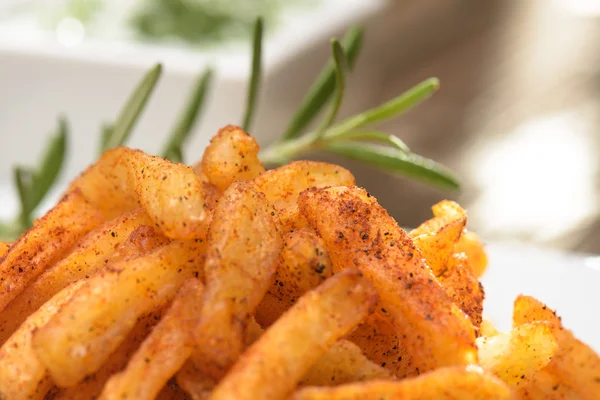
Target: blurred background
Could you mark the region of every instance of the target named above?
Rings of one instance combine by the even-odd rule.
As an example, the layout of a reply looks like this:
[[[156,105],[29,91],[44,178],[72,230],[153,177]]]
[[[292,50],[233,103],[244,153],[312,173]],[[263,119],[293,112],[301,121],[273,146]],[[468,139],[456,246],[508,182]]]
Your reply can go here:
[[[599,181],[600,121],[600,0],[260,0],[160,0],[1,0],[0,9],[0,210],[4,219],[14,214],[17,206],[11,182],[13,163],[34,164],[60,112],[68,116],[72,132],[68,165],[61,179],[66,183],[97,156],[101,123],[112,120],[143,73],[156,61],[164,62],[164,75],[128,145],[152,152],[159,151],[196,77],[207,64],[218,71],[206,110],[186,151],[187,160],[195,160],[219,126],[240,122],[244,106],[250,55],[249,33],[255,14],[264,14],[267,25],[264,81],[254,133],[262,146],[270,143],[282,133],[305,92],[329,57],[329,38],[340,37],[348,27],[359,22],[366,27],[366,43],[350,80],[341,114],[349,115],[388,100],[425,78],[437,75],[442,86],[432,99],[382,128],[402,138],[413,151],[446,164],[458,174],[464,187],[460,193],[446,192],[352,162],[316,154],[314,158],[337,162],[352,169],[360,185],[368,188],[403,226],[415,226],[431,216],[430,206],[443,198],[454,199],[469,210],[470,226],[488,241],[516,241],[567,250],[600,253]]]

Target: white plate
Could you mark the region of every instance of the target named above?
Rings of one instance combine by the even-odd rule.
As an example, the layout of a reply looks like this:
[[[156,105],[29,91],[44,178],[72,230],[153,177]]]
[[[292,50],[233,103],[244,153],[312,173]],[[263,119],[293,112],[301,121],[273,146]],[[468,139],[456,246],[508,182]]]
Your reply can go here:
[[[562,317],[565,327],[573,331],[578,338],[592,347],[595,351],[600,352],[600,324],[595,307],[600,305],[600,256],[566,253],[516,244],[490,243],[487,248],[490,264],[482,280],[486,294],[483,313],[502,330],[510,330],[514,299],[520,294],[531,295],[557,311],[558,315]]]

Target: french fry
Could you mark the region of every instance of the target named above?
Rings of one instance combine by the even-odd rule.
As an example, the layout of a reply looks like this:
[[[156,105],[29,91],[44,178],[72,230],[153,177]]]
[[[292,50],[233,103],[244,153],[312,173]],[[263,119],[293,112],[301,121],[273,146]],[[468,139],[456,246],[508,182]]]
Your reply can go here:
[[[49,377],[45,366],[38,358],[32,347],[32,335],[35,330],[43,325],[58,311],[59,307],[70,299],[83,282],[76,282],[58,293],[27,318],[17,331],[8,339],[0,349],[0,399],[14,400],[29,399],[42,399],[53,384]]]
[[[225,191],[233,181],[245,181],[250,180],[260,175],[265,170],[258,158],[259,146],[255,139],[238,127],[230,125],[220,130],[211,140],[209,146],[205,149],[203,157],[201,161],[201,169],[211,183],[217,187],[220,192]]]
[[[512,329],[510,333],[501,333],[492,337],[481,337],[477,339],[479,360],[482,367],[486,370],[494,374],[508,384],[516,387],[524,385],[530,382],[535,373],[549,364],[557,349],[557,342],[552,332],[551,325],[545,322],[536,322],[521,325]]]
[[[524,388],[524,392],[537,390],[546,394],[548,398],[559,398],[559,393],[568,392],[568,398],[595,399],[600,398],[600,357],[588,346],[574,337],[571,331],[564,328],[560,319],[551,309],[533,297],[521,295],[517,298],[514,305],[513,318],[513,326],[518,327],[528,323],[539,322],[548,322],[559,346],[556,353],[548,365],[542,370],[544,374],[535,374],[530,385]],[[547,386],[549,382],[552,386]]]
[[[173,378],[163,388],[156,397],[156,400],[189,400],[190,398],[182,389]]]
[[[201,161],[192,166],[194,173],[200,178],[207,206],[210,210],[214,210],[217,204],[221,193],[217,187],[211,183],[206,175],[202,170]]]
[[[102,217],[92,205],[86,201],[80,192],[76,190],[67,195],[32,228],[25,232],[11,247],[0,263],[0,312],[34,280],[50,265],[58,260],[83,236],[102,222]]]
[[[104,386],[111,376],[119,372],[126,366],[129,359],[137,350],[143,341],[156,325],[160,321],[166,307],[164,307],[153,312],[140,316],[137,320],[134,327],[125,339],[96,372],[88,375],[78,384],[69,388],[57,389],[52,400],[82,400],[97,399],[101,393]]]
[[[361,322],[372,310],[377,300],[377,294],[367,280],[354,268],[349,268],[329,278],[317,288],[308,292],[289,310],[268,329],[240,358],[210,395],[211,400],[230,399],[284,399],[291,394],[297,384],[307,372],[337,340],[346,334]]]
[[[301,381],[301,385],[306,386],[333,386],[347,383],[365,381],[376,379],[389,379],[393,381],[394,377],[391,372],[367,359],[363,354],[358,346],[347,340],[339,340],[313,365]]]
[[[124,242],[133,241],[146,248],[151,247],[149,241],[151,236],[160,242],[164,243],[162,234],[146,231],[152,227],[146,227],[143,231],[139,232],[137,237],[129,238],[133,231],[142,224],[151,224],[150,220],[144,212],[134,211],[102,224],[87,235],[76,245],[74,250],[57,263],[48,268],[31,284],[24,289],[22,293],[12,300],[6,308],[0,314],[0,343],[4,342],[10,335],[26,318],[46,301],[63,288],[80,279],[87,279],[108,263],[114,261],[112,254],[122,252],[120,245]]]
[[[311,187],[344,186],[351,186],[355,184],[354,176],[347,170],[337,165],[320,162],[308,161],[296,161],[275,169],[265,172],[253,181],[257,189],[265,194],[268,201],[275,206],[284,231],[308,227],[307,223],[299,212],[297,204],[297,199],[301,192]]]
[[[104,387],[100,399],[108,400],[113,399],[154,399],[169,380],[179,370],[191,353],[192,349],[192,331],[201,313],[204,288],[202,283],[196,277],[185,282],[178,292],[171,306],[164,317],[152,331],[132,357],[123,371],[111,377]]]
[[[331,261],[321,239],[311,230],[306,228],[283,234],[283,248],[280,254],[280,264],[275,273],[275,279],[256,311],[256,319],[264,326],[269,326],[297,301],[307,291],[313,289],[333,274]]]
[[[334,387],[310,387],[301,389],[292,396],[291,400],[347,400],[370,399],[384,400],[389,399],[418,400],[424,399],[449,400],[459,399],[464,400],[473,400],[490,399],[503,400],[513,399],[513,395],[509,387],[492,375],[484,373],[481,369],[473,365],[468,366],[447,367],[432,371],[418,377],[397,381],[376,380],[365,382],[348,384]]]
[[[454,248],[454,254],[464,253],[466,255],[470,266],[471,266],[476,277],[481,277],[487,268],[488,261],[483,244],[480,238],[473,232],[465,230],[456,244]]]
[[[500,333],[493,323],[490,320],[483,317],[480,325],[479,332],[480,336],[488,337],[492,337],[497,335]]]
[[[335,269],[340,270],[350,266],[358,267],[373,284],[380,295],[379,312],[389,318],[404,343],[415,367],[422,372],[445,366],[476,363],[475,331],[466,316],[451,300],[428,267],[424,264],[420,253],[408,236],[376,201],[373,197],[360,188],[331,187],[324,189],[310,189],[302,193],[298,201],[300,209],[308,221],[324,240]]]
[[[202,183],[190,167],[183,164],[174,163],[162,158],[148,155],[140,151],[126,148],[116,148],[105,152],[95,164],[90,167],[71,184],[71,190],[80,189],[85,198],[111,218],[118,216],[121,212],[133,210],[141,206],[146,212],[153,222],[167,237],[179,239],[197,239],[205,236],[210,217],[210,211],[206,203]]]
[[[6,255],[12,244],[13,243],[7,242],[0,242],[0,259]]]
[[[206,280],[206,289],[201,318],[194,335],[197,348],[192,357],[200,371],[218,381],[235,361],[244,348],[244,337],[246,328],[254,311],[272,282],[272,278],[277,266],[282,244],[281,237],[273,217],[274,211],[265,199],[263,194],[256,191],[249,182],[233,182],[223,194],[215,211],[208,238],[205,268]]]
[[[483,307],[483,303],[485,295],[483,287],[469,264],[469,260],[464,253],[454,253],[446,263],[446,268],[438,278],[441,284],[452,299],[469,317],[474,327],[479,329],[482,319]]]
[[[176,382],[189,397],[194,400],[203,400],[208,399],[215,385],[214,379],[208,376],[203,374],[201,370],[197,368],[193,361],[190,358],[183,366],[176,376]]]
[[[141,257],[112,264],[89,279],[73,298],[43,327],[36,331],[33,338],[34,348],[39,357],[49,370],[53,379],[58,386],[64,387],[73,386],[82,380],[85,376],[95,372],[123,340],[139,316],[152,311],[169,301],[187,278],[201,275],[203,266],[205,242],[195,241],[174,241],[169,244]]]

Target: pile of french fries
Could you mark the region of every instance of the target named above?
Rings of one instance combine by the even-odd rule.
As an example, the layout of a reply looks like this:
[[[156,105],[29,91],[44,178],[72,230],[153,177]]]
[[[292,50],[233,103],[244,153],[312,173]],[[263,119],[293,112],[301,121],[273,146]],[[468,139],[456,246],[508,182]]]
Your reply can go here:
[[[260,162],[256,140],[237,127],[228,126],[215,135],[199,163],[191,167],[127,148],[111,149],[74,181],[61,201],[16,242],[0,245],[0,399],[297,399],[600,399],[600,361],[598,355],[562,326],[560,318],[534,298],[522,296],[515,300],[513,330],[501,334],[482,316],[484,291],[478,279],[488,263],[478,236],[466,230],[467,214],[458,204],[446,200],[433,206],[434,217],[408,233],[366,191],[355,186],[353,175],[341,166],[301,160],[267,172]]]

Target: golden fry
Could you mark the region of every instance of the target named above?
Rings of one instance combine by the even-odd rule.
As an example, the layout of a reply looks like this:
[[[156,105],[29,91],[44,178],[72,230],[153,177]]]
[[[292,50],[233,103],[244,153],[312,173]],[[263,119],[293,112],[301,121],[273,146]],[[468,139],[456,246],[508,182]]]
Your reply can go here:
[[[92,205],[86,201],[79,191],[74,191],[62,199],[54,208],[38,221],[37,225],[25,232],[18,241],[14,243],[0,263],[0,312],[35,279],[50,265],[58,260],[84,235],[102,222],[102,217]]]
[[[259,146],[254,138],[240,128],[235,126],[229,125],[219,131],[217,135],[212,138],[209,146],[205,149],[201,164],[201,169],[211,183],[217,187],[220,192],[225,191],[233,181],[245,181],[250,180],[260,175],[265,170],[258,158]]]
[[[134,327],[125,339],[96,372],[86,376],[84,380],[78,384],[68,388],[60,389],[56,389],[57,393],[51,398],[54,400],[84,400],[97,399],[101,393],[104,386],[110,377],[122,370],[126,365],[131,356],[136,352],[140,345],[161,318],[164,313],[164,307],[151,313],[140,316],[137,320]]]
[[[169,244],[141,257],[113,264],[89,279],[73,298],[43,327],[34,334],[33,340],[35,351],[50,371],[52,377],[58,386],[66,387],[75,385],[87,375],[96,371],[121,342],[132,328],[138,316],[155,310],[173,297],[180,286],[188,278],[202,275],[203,258],[205,244],[194,241],[174,241]]]
[[[23,321],[46,301],[63,288],[80,279],[87,279],[107,264],[113,260],[113,253],[121,251],[121,244],[128,241],[131,233],[142,224],[152,224],[145,212],[135,211],[102,224],[85,236],[65,258],[50,267],[43,273],[6,307],[4,311],[0,312],[0,343],[4,342]],[[160,234],[154,233],[154,236],[164,237]],[[142,238],[137,238],[136,242],[141,242]]]
[[[422,373],[443,366],[476,363],[475,333],[472,326],[464,313],[454,303],[446,293],[428,267],[424,264],[420,253],[408,236],[376,201],[373,197],[360,188],[333,187],[324,189],[310,189],[302,193],[299,199],[300,209],[308,221],[324,240],[335,269],[339,270],[351,266],[358,267],[373,284],[380,295],[379,312],[389,318],[405,345],[415,367]]]
[[[8,252],[13,243],[9,242],[0,242],[0,259],[5,256]]]
[[[71,191],[78,187],[86,199],[99,208],[112,219],[125,211],[130,211],[141,206],[146,212],[156,226],[169,238],[193,239],[204,237],[210,218],[210,212],[206,203],[202,183],[190,167],[183,164],[174,163],[162,158],[148,155],[140,151],[126,148],[117,148],[105,152],[100,159],[71,184]]]
[[[275,273],[275,279],[256,311],[256,318],[264,326],[269,326],[297,301],[304,293],[316,287],[333,274],[332,264],[322,240],[310,229],[306,228],[283,234],[283,248],[280,254],[280,264]]]
[[[490,374],[483,373],[477,366],[448,367],[429,372],[418,377],[397,381],[376,380],[365,382],[348,384],[335,387],[316,387],[301,389],[292,396],[292,400],[383,400],[389,399],[418,400],[424,399],[449,400],[470,400],[493,399],[498,400],[513,399],[513,395],[510,389],[501,381]]]
[[[52,385],[45,366],[38,358],[32,347],[32,334],[38,328],[46,324],[49,319],[58,311],[59,307],[70,299],[83,282],[76,282],[54,296],[28,318],[0,349],[0,399],[14,400],[27,399],[43,399],[46,393]]]
[[[493,373],[508,384],[515,387],[527,384],[535,374],[549,363],[556,352],[557,348],[556,339],[553,334],[550,324],[543,322],[534,322],[515,327],[510,333],[501,333],[492,337],[481,337],[477,339],[479,360],[481,365],[485,370]]]
[[[196,350],[192,357],[200,371],[218,381],[235,361],[244,348],[245,331],[253,313],[271,284],[273,275],[277,267],[282,244],[281,238],[273,217],[274,212],[261,193],[256,191],[249,182],[233,182],[223,194],[215,211],[208,238],[205,268],[206,280],[206,290],[202,315],[195,333]]]
[[[564,328],[560,319],[555,312],[533,297],[525,296],[519,296],[515,302],[513,316],[513,325],[517,327],[533,322],[545,322],[549,323],[558,345],[557,351],[549,364],[542,370],[545,374],[545,380],[538,379],[539,373],[535,375],[532,383],[525,390],[529,388],[535,390],[535,388],[543,393],[552,393],[552,398],[559,398],[556,392],[559,386],[562,391],[569,393],[568,398],[595,399],[600,398],[600,358],[596,352],[588,346],[574,337],[571,331]],[[558,382],[550,387],[544,386],[549,382]]]
[[[257,189],[265,194],[268,201],[275,206],[284,230],[298,229],[309,226],[299,212],[297,204],[298,197],[301,192],[311,187],[344,186],[353,186],[355,182],[354,176],[347,170],[337,165],[320,162],[308,161],[297,161],[266,172],[254,180]]]
[[[164,317],[145,340],[130,360],[123,371],[111,377],[105,386],[100,399],[134,399],[139,400],[155,398],[162,388],[175,373],[179,370],[191,353],[192,349],[191,333],[202,310],[203,285],[198,279],[192,278],[185,283],[178,292],[171,306]]]
[[[355,268],[350,268],[334,275],[317,288],[308,292],[289,310],[268,329],[239,359],[211,394],[210,399],[214,400],[227,399],[268,399],[275,400],[287,398],[312,365],[320,359],[330,346],[360,323],[372,310],[377,300],[377,295],[368,281]]]
[[[492,337],[497,335],[500,333],[498,330],[491,321],[483,317],[479,328],[479,332],[480,336],[489,337],[487,338]]]
[[[485,271],[488,263],[487,256],[485,252],[484,245],[476,234],[470,231],[464,231],[454,247],[454,253],[464,253],[467,257],[470,266],[471,266],[476,277],[481,277]]]
[[[340,340],[331,347],[310,369],[301,381],[301,385],[306,386],[333,386],[347,383],[365,381],[376,379],[394,379],[394,376],[387,370],[379,365],[374,363],[365,357],[358,346],[347,340]]]

